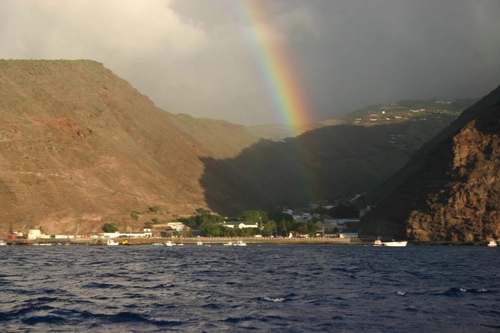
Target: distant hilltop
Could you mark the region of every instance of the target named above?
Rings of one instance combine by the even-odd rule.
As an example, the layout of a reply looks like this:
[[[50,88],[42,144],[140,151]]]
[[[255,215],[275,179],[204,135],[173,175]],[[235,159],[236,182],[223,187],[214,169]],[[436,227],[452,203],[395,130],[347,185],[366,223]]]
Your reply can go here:
[[[391,125],[408,121],[439,121],[439,118],[458,117],[462,111],[471,106],[479,100],[479,98],[463,98],[465,99],[447,100],[404,100],[397,103],[374,105],[342,115],[325,120],[310,124],[301,128],[302,133],[327,126],[344,125],[373,126],[378,125]],[[288,137],[290,133],[296,133],[297,131],[294,127],[286,125],[270,124],[272,125],[263,125],[247,126],[248,131],[256,136],[275,141],[279,141]]]

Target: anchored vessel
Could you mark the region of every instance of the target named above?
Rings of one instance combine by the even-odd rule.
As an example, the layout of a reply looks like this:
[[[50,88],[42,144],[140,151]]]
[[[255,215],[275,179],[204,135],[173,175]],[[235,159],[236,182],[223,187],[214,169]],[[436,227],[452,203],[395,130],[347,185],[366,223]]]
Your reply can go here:
[[[497,247],[497,244],[495,240],[490,240],[488,244],[486,245],[489,247]]]
[[[384,246],[397,247],[405,247],[407,245],[407,241],[391,241],[389,242],[383,242]]]

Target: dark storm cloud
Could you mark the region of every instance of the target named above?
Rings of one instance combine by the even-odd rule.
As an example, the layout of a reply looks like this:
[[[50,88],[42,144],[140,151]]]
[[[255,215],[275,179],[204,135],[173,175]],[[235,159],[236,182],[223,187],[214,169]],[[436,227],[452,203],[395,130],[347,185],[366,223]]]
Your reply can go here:
[[[268,12],[272,29],[266,30],[270,38],[280,43],[289,56],[307,98],[312,120],[320,120],[372,104],[387,103],[410,98],[441,98],[480,97],[499,85],[500,61],[500,19],[500,3],[495,0],[425,0],[421,1],[405,0],[273,0],[255,1]],[[101,62],[153,100],[160,107],[172,113],[187,113],[197,117],[221,119],[244,124],[259,124],[277,121],[254,58],[242,31],[247,28],[237,10],[242,1],[226,0],[149,0],[145,1],[125,0],[64,0],[0,0],[0,58],[91,59]]]

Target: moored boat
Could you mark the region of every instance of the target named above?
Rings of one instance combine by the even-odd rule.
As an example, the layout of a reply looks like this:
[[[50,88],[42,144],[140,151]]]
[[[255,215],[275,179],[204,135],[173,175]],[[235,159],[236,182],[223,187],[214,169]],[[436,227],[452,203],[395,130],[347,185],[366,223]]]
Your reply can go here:
[[[380,240],[382,239],[376,239],[373,244],[373,246],[382,246],[384,245],[382,241]]]
[[[221,245],[226,246],[232,246],[233,244],[230,240],[228,243],[224,243]]]
[[[247,244],[240,240],[237,241],[237,242],[232,245],[234,246],[247,246]]]
[[[0,240],[0,246],[6,246],[7,244],[8,243],[3,240]]]
[[[167,241],[166,243],[165,241],[165,246],[170,247],[174,246],[176,244],[171,241]]]
[[[486,245],[489,247],[496,247],[498,246],[495,240],[490,240],[488,244]]]
[[[116,242],[112,239],[107,239],[106,245],[109,246],[115,246],[120,245],[120,243]]]
[[[392,241],[388,242],[383,242],[384,247],[385,246],[394,247],[405,247],[407,245],[407,241]]]

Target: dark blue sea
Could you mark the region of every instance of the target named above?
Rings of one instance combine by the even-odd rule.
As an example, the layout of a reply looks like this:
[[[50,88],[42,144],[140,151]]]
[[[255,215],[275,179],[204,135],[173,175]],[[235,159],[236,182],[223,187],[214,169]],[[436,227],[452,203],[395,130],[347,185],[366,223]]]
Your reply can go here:
[[[403,248],[392,248],[364,246],[300,245],[249,245],[244,247],[186,245],[171,247],[145,245],[139,246],[0,246],[0,332],[296,332],[500,332],[500,248],[445,246],[410,246]]]

